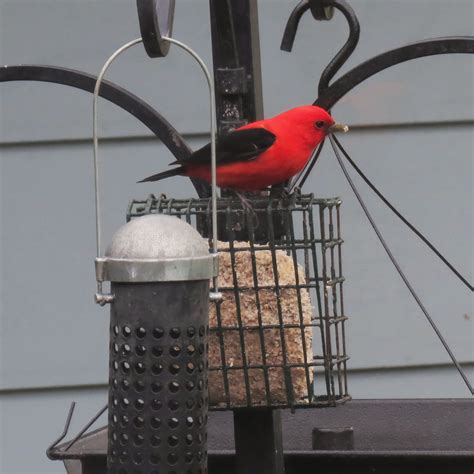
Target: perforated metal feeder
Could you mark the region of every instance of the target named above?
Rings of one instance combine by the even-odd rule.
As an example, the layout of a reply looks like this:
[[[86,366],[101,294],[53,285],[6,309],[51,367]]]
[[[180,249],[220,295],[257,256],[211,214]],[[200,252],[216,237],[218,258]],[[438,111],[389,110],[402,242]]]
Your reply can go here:
[[[172,472],[206,473],[207,468],[207,414],[208,398],[207,361],[209,280],[214,274],[214,258],[209,254],[205,242],[191,226],[173,217],[162,215],[148,215],[124,225],[115,235],[103,259],[98,259],[96,265],[98,281],[110,281],[112,295],[110,330],[108,470],[108,474],[139,473]]]
[[[218,199],[219,245],[219,290],[224,294],[221,302],[210,304],[209,374],[210,408],[218,410],[251,407],[291,408],[332,406],[350,399],[347,388],[346,365],[347,359],[344,324],[347,318],[344,310],[341,248],[340,199],[320,199],[296,192],[286,198],[260,197],[251,199],[253,210],[243,208],[239,201],[231,198]],[[195,227],[203,237],[208,237],[211,220],[211,207],[208,199],[170,199],[151,195],[145,200],[133,200],[129,207],[127,218],[131,220],[139,216],[161,213],[181,218]]]

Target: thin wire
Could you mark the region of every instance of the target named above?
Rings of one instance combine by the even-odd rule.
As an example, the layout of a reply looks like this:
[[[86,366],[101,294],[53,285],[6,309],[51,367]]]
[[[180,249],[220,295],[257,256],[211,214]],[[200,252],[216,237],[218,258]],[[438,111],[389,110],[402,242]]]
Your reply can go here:
[[[101,233],[100,210],[100,191],[99,168],[98,141],[98,132],[97,128],[98,116],[98,98],[100,89],[104,76],[112,62],[123,52],[135,45],[142,42],[142,38],[138,38],[127,43],[114,52],[108,59],[102,68],[97,79],[94,90],[93,99],[93,146],[94,168],[95,205],[96,239],[96,250],[97,258],[100,258],[101,254]],[[102,294],[102,282],[97,282],[98,294]]]
[[[53,453],[53,451],[56,447],[66,436],[69,430],[70,425],[74,411],[76,403],[76,402],[73,401],[70,406],[70,407],[65,424],[63,431],[59,437],[48,447],[46,453],[48,458],[52,460],[56,460],[56,456]]]
[[[307,179],[322,151],[324,145],[325,139],[319,145],[313,154],[313,155],[309,161],[309,165],[307,165],[295,180],[291,186],[290,191],[292,191],[297,185],[300,189]],[[300,178],[301,176],[304,176],[300,179]]]
[[[100,409],[97,413],[79,432],[68,444],[65,448],[64,451],[66,451],[70,449],[77,441],[100,417],[107,409],[108,407],[108,402],[104,407]]]
[[[195,51],[185,44],[175,39],[167,37],[162,38],[178,46],[187,52],[197,61],[205,75],[209,87],[210,103],[210,114],[211,136],[211,179],[212,193],[211,197],[212,211],[212,252],[216,257],[218,253],[217,244],[217,193],[216,170],[216,132],[217,128],[216,121],[215,90],[213,81],[208,69],[203,61]],[[212,293],[215,298],[219,298],[218,285],[218,279],[217,275],[213,279],[213,289]]]
[[[430,241],[407,220],[385,197],[369,179],[365,175],[347,153],[336,137],[333,137],[335,142],[345,157],[358,174],[384,203],[388,206],[390,210],[426,244],[441,260],[471,291],[474,291],[474,287],[456,269],[438,250]]]
[[[446,350],[459,373],[472,395],[474,395],[474,391],[468,379],[459,363],[428,312],[402,270],[379,230],[366,206],[364,201],[358,191],[347,170],[339,153],[335,143],[334,137],[330,136],[331,145],[341,168],[350,186],[370,223],[383,247],[388,256],[405,284],[425,316]]]

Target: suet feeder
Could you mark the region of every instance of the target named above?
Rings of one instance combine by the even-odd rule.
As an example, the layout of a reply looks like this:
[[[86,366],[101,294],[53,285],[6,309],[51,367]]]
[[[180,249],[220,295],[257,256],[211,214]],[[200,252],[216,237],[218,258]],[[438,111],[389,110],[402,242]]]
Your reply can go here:
[[[247,209],[232,197],[218,199],[219,245],[219,290],[223,295],[223,301],[210,303],[209,377],[211,409],[232,409],[258,407],[294,409],[299,406],[332,406],[349,400],[346,371],[347,356],[344,329],[347,317],[344,311],[343,297],[342,248],[340,199],[318,199],[311,195],[303,195],[298,191],[285,198],[261,197],[252,200],[253,210]],[[206,237],[211,220],[209,199],[175,199],[151,196],[146,200],[135,200],[129,205],[128,220],[148,214],[163,213],[183,219],[197,228]]]

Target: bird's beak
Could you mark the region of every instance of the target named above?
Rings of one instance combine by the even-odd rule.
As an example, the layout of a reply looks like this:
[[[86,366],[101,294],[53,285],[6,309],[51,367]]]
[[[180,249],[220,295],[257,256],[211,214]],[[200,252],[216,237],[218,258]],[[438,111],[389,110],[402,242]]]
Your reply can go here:
[[[349,131],[349,127],[347,125],[335,123],[336,124],[334,124],[328,128],[328,132],[331,133],[336,133],[341,132],[345,133]]]

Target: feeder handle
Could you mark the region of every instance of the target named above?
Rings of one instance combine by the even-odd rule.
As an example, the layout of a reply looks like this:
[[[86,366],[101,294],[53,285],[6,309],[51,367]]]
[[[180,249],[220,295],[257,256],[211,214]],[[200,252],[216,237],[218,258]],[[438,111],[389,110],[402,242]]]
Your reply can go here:
[[[93,99],[93,146],[94,168],[95,206],[96,238],[96,249],[97,259],[101,259],[101,233],[100,210],[100,192],[98,140],[98,131],[97,127],[98,119],[98,99],[101,85],[106,72],[115,59],[122,53],[135,45],[143,42],[142,38],[137,38],[123,45],[112,54],[105,63],[98,75],[94,90]],[[185,44],[172,38],[164,37],[162,39],[176,45],[190,54],[198,63],[205,75],[208,83],[210,99],[211,155],[211,170],[212,192],[211,200],[212,206],[212,237],[213,245],[212,252],[216,259],[218,254],[217,247],[217,195],[216,172],[216,128],[215,95],[214,83],[208,69],[203,61],[195,51]],[[107,295],[102,293],[102,282],[98,280],[97,285],[96,303],[103,305],[113,302],[113,295]],[[217,275],[213,279],[213,289],[210,296],[212,300],[217,301],[221,300],[221,295],[218,290],[218,286]]]

